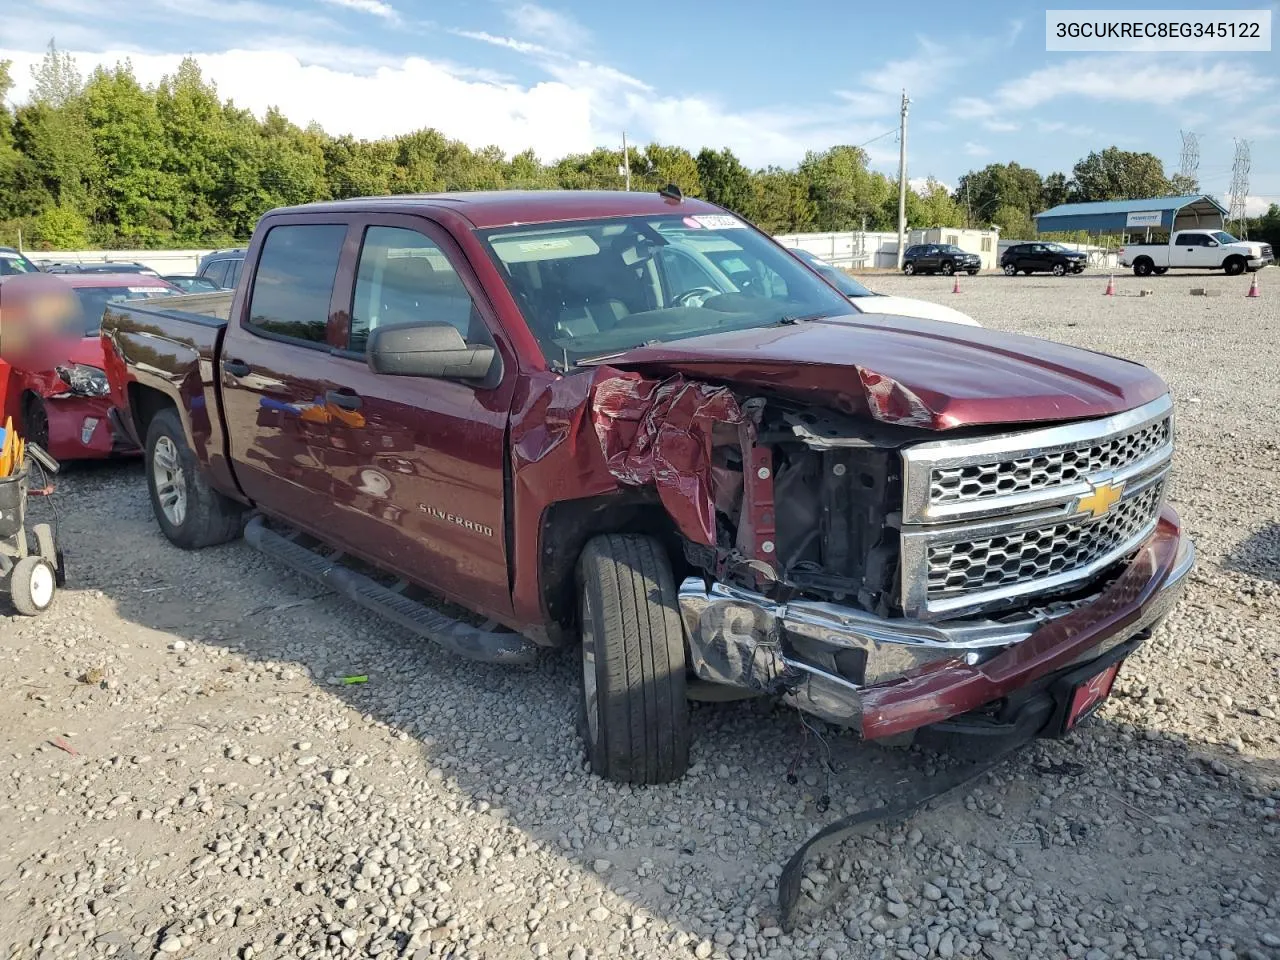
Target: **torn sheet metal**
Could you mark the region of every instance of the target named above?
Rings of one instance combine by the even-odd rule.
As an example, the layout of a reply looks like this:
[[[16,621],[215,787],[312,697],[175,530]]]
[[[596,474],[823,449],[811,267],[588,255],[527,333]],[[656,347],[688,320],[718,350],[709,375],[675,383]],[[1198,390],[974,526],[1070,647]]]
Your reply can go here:
[[[611,376],[597,379],[592,395],[591,420],[611,474],[623,483],[634,485],[654,484],[667,511],[686,538],[712,547],[716,544],[715,504],[717,499],[714,479],[713,442],[718,424],[741,426],[749,422],[729,389],[689,380],[677,375],[661,381],[647,379],[638,374],[616,372]]]

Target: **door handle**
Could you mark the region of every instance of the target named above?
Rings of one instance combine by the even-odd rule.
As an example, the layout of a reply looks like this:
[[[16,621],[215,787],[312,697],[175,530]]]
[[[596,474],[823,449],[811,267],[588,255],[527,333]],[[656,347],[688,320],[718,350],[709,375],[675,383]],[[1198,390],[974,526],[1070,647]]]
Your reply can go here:
[[[350,392],[340,391],[328,391],[325,395],[325,400],[326,404],[331,404],[342,409],[352,411],[360,409],[362,405],[362,398],[358,395]]]
[[[233,359],[223,361],[223,367],[224,371],[232,376],[239,378],[247,376],[251,373],[251,367],[242,361]]]

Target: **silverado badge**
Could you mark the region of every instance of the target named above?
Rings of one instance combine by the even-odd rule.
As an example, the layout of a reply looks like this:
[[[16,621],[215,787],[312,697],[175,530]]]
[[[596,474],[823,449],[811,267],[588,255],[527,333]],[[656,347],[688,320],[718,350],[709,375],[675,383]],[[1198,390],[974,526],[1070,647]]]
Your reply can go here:
[[[1106,515],[1114,504],[1121,498],[1125,484],[1121,482],[1113,482],[1091,483],[1091,492],[1078,498],[1075,505],[1075,513],[1090,513],[1095,520]]]

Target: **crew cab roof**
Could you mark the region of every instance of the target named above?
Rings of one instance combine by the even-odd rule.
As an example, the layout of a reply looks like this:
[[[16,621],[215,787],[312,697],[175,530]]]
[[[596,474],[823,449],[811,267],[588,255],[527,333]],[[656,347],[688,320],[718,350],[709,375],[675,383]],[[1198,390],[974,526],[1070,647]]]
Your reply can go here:
[[[426,213],[432,210],[448,209],[464,217],[476,228],[483,229],[518,224],[534,224],[622,216],[721,213],[721,208],[691,197],[680,200],[670,199],[653,192],[549,190],[545,191],[489,191],[381,196],[329,201],[275,210],[273,215],[321,211],[349,213],[376,211],[390,213]]]

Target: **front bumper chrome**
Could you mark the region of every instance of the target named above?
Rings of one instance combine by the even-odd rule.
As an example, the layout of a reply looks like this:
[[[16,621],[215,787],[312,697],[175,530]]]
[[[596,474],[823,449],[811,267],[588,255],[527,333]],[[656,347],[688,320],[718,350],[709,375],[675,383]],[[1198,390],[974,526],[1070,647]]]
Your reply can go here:
[[[805,601],[778,604],[752,592],[690,578],[681,585],[679,602],[694,673],[704,681],[780,696],[801,709],[838,724],[853,727],[869,739],[895,735],[972,710],[1053,671],[1093,659],[1158,623],[1175,604],[1195,563],[1195,551],[1173,511],[1165,507],[1155,530],[1114,578],[1095,595],[1074,603],[1048,606],[1008,620],[970,619],[928,623],[910,619],[887,619],[835,604]]]

